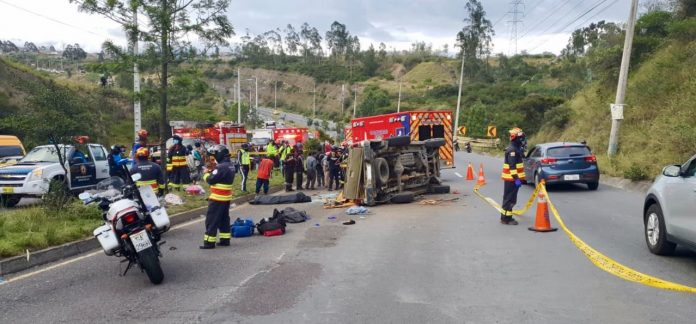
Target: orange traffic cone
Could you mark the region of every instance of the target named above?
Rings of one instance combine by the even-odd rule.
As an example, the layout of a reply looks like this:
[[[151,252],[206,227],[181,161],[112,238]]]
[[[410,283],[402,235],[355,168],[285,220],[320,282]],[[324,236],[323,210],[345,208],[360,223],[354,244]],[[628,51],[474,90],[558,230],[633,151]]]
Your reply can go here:
[[[467,181],[471,181],[475,180],[474,175],[474,169],[472,163],[470,162],[468,166],[466,178]]]
[[[549,232],[556,231],[558,228],[552,228],[550,224],[549,216],[549,212],[547,202],[543,192],[539,193],[537,206],[535,223],[534,227],[530,227],[529,230],[537,232]]]
[[[486,183],[486,182],[483,169],[483,163],[480,164],[480,169],[479,169],[477,185],[485,185]]]

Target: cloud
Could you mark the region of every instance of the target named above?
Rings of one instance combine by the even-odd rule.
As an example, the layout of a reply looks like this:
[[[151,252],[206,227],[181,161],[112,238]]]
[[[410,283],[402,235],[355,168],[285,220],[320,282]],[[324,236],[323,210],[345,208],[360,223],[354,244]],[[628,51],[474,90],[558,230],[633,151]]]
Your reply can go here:
[[[445,44],[454,45],[456,33],[463,27],[465,14],[464,0],[306,0],[299,1],[281,0],[256,0],[252,1],[231,1],[228,15],[238,35],[242,35],[247,28],[255,34],[278,28],[284,29],[289,22],[297,29],[304,21],[319,29],[323,37],[333,21],[338,21],[346,25],[351,33],[360,37],[364,48],[370,43],[386,42],[391,47],[402,49],[417,41],[431,42],[436,49]],[[122,44],[126,42],[121,27],[101,16],[78,13],[76,6],[65,0],[3,0],[15,6],[0,2],[0,27],[2,38],[28,40],[38,43],[79,43],[89,51],[98,51],[105,39],[111,39]],[[570,33],[588,18],[593,20],[625,21],[628,11],[629,1],[603,1],[601,6],[575,22],[571,22],[601,0],[584,1],[528,0],[524,1],[524,8],[518,35],[526,35],[518,43],[520,49],[541,49],[559,52],[565,44]],[[510,0],[484,0],[483,5],[489,20],[496,23],[495,52],[510,52]],[[30,13],[17,7],[28,9],[36,14]],[[608,4],[614,4],[602,11]],[[45,17],[60,21],[56,22]]]

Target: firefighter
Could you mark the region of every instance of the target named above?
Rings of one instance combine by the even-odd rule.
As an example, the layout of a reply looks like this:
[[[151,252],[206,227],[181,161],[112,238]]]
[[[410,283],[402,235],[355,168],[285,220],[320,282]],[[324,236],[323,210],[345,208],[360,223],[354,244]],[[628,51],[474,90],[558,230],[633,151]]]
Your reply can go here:
[[[136,164],[131,171],[132,174],[141,173],[141,179],[136,182],[136,186],[151,186],[155,192],[161,193],[160,189],[164,189],[163,173],[160,166],[150,161],[149,162],[150,153],[148,148],[144,147],[140,147],[135,153]]]
[[[186,147],[182,143],[182,138],[176,134],[173,138],[174,145],[170,148],[168,155],[172,165],[172,182],[171,187],[176,190],[181,190],[182,186],[190,183],[190,173],[186,158],[187,154]]]
[[[517,201],[517,196],[519,189],[526,179],[523,161],[523,149],[526,139],[525,135],[520,128],[514,128],[509,131],[510,144],[505,151],[505,157],[502,174],[502,178],[504,182],[504,194],[502,206],[501,223],[507,225],[518,225],[518,223],[513,217],[513,208]]]
[[[280,164],[281,173],[285,175],[285,161],[287,158],[290,152],[291,148],[288,144],[287,141],[282,141],[281,145],[278,151]]]
[[[251,168],[251,160],[249,150],[249,144],[243,143],[240,149],[237,154],[237,163],[240,167],[240,170],[242,175],[241,188],[242,192],[247,192],[247,180],[249,172]]]
[[[294,191],[292,188],[294,180],[295,168],[295,164],[296,162],[294,152],[292,152],[292,148],[288,148],[289,152],[283,161],[283,166],[282,170],[284,174],[285,182],[285,191],[290,192]]]
[[[226,146],[222,145],[217,145],[212,149],[217,165],[215,169],[211,172],[206,172],[202,179],[210,185],[210,195],[208,198],[208,209],[205,222],[205,229],[204,242],[200,249],[212,249],[216,247],[217,235],[219,231],[219,239],[218,246],[229,246],[231,237],[230,228],[230,220],[229,211],[233,193],[233,166],[230,159],[230,153]]]
[[[137,158],[135,156],[136,153],[139,148],[146,147],[147,145],[147,139],[149,134],[147,130],[143,129],[140,129],[137,133],[136,141],[134,143],[131,150],[131,156],[129,157],[133,158],[133,163],[131,167],[135,166],[137,162]]]

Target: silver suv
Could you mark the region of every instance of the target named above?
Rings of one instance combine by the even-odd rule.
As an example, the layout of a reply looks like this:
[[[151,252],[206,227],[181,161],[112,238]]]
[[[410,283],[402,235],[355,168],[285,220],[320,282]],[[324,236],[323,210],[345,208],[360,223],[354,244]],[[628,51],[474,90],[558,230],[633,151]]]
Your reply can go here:
[[[683,165],[671,165],[664,168],[661,175],[655,181],[649,190],[644,205],[644,219],[646,243],[652,253],[660,255],[667,255],[673,252],[677,244],[696,250],[696,219],[695,215],[696,209],[696,155]]]

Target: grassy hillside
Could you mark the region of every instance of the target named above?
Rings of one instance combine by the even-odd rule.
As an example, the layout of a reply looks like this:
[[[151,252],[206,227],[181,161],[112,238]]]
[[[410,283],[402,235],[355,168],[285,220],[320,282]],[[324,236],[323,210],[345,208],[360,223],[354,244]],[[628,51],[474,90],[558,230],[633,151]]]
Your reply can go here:
[[[611,124],[609,106],[614,101],[615,87],[596,84],[586,88],[575,96],[567,105],[571,112],[568,123],[563,127],[547,124],[537,136],[533,138],[534,142],[557,140],[576,140],[585,139],[598,155],[601,167],[609,174],[638,180],[651,178],[658,174],[664,165],[683,162],[696,152],[696,130],[694,122],[696,117],[696,42],[670,42],[631,73],[626,98],[625,119],[621,125],[619,154],[612,160],[607,159],[606,152]]]
[[[0,133],[16,135],[22,140],[27,148],[47,143],[49,134],[61,136],[88,135],[92,137],[92,141],[108,144],[115,138],[130,138],[130,131],[124,135],[118,125],[120,120],[133,119],[129,97],[122,92],[110,89],[102,89],[93,83],[58,80],[53,76],[5,59],[0,59]]]

